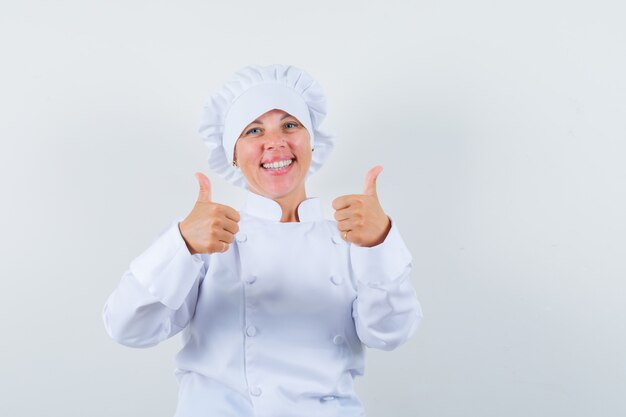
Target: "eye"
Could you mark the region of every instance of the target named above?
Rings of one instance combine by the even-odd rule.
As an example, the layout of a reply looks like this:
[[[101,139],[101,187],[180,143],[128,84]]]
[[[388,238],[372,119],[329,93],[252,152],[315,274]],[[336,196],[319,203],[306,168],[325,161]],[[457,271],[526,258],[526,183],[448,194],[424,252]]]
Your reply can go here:
[[[261,132],[260,131],[260,129],[256,127],[254,128],[252,128],[247,131],[246,132],[245,134],[247,135],[257,133]]]
[[[286,123],[285,123],[284,127],[289,128],[289,126],[293,126],[291,127],[294,128],[298,126],[298,124],[294,122],[288,122]]]

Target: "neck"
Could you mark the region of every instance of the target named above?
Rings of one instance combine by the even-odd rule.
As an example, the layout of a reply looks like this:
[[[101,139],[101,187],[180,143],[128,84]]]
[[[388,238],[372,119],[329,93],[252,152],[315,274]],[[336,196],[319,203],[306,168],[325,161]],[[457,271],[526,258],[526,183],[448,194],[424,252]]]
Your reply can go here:
[[[300,222],[297,209],[301,202],[307,199],[306,194],[304,187],[287,195],[282,197],[274,198],[272,199],[279,204],[282,210],[281,222]]]

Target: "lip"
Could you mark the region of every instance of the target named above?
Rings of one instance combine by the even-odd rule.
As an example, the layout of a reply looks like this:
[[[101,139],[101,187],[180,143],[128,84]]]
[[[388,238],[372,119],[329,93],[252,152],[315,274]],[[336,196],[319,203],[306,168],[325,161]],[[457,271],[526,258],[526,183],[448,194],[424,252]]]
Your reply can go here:
[[[296,162],[295,158],[292,163],[289,165],[281,168],[275,169],[266,169],[261,166],[259,168],[263,173],[272,176],[281,176],[286,174],[290,172]],[[282,159],[276,159],[279,160],[284,160]],[[266,162],[268,163],[271,161]]]
[[[274,156],[268,159],[262,161],[261,164],[273,163],[274,162],[286,160],[294,160],[295,162],[295,157],[293,156],[283,155],[285,156]]]

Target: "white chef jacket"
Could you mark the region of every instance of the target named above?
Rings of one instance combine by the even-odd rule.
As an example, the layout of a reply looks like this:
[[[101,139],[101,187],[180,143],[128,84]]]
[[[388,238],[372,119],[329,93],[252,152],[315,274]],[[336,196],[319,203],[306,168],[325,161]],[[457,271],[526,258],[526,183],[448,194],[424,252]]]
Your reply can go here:
[[[222,417],[348,417],[365,415],[353,388],[353,378],[364,373],[364,346],[390,350],[405,342],[415,331],[422,317],[421,308],[409,278],[412,258],[393,221],[388,235],[383,243],[370,248],[356,246],[343,240],[334,220],[324,220],[319,198],[308,198],[298,206],[299,222],[280,223],[281,207],[271,199],[249,192],[246,203],[240,214],[239,231],[229,249],[223,253],[191,255],[180,233],[177,221],[173,222],[146,251],[133,261],[104,306],[103,317],[106,330],[115,341],[133,347],[153,346],[183,330],[184,346],[176,357],[176,375],[179,385],[179,399],[175,417],[217,416]]]

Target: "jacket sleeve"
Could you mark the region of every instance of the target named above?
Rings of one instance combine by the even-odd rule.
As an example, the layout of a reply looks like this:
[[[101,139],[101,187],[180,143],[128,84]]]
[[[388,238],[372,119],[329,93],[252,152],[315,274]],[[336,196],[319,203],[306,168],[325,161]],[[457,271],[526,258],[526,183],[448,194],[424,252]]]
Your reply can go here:
[[[393,221],[385,241],[374,247],[362,247],[350,244],[350,255],[352,271],[357,284],[357,296],[353,303],[352,314],[358,336],[366,346],[385,350],[393,350],[406,341],[413,335],[422,319],[422,310],[415,291],[410,281],[410,272],[412,268],[412,257],[397,229]]]
[[[189,322],[194,313],[200,284],[207,269],[209,255],[197,254],[191,255],[180,233],[177,220],[161,233],[145,252],[131,262],[129,269],[123,275],[118,285],[106,301],[102,312],[105,329],[112,339],[123,345],[134,347],[150,347],[180,332]]]

